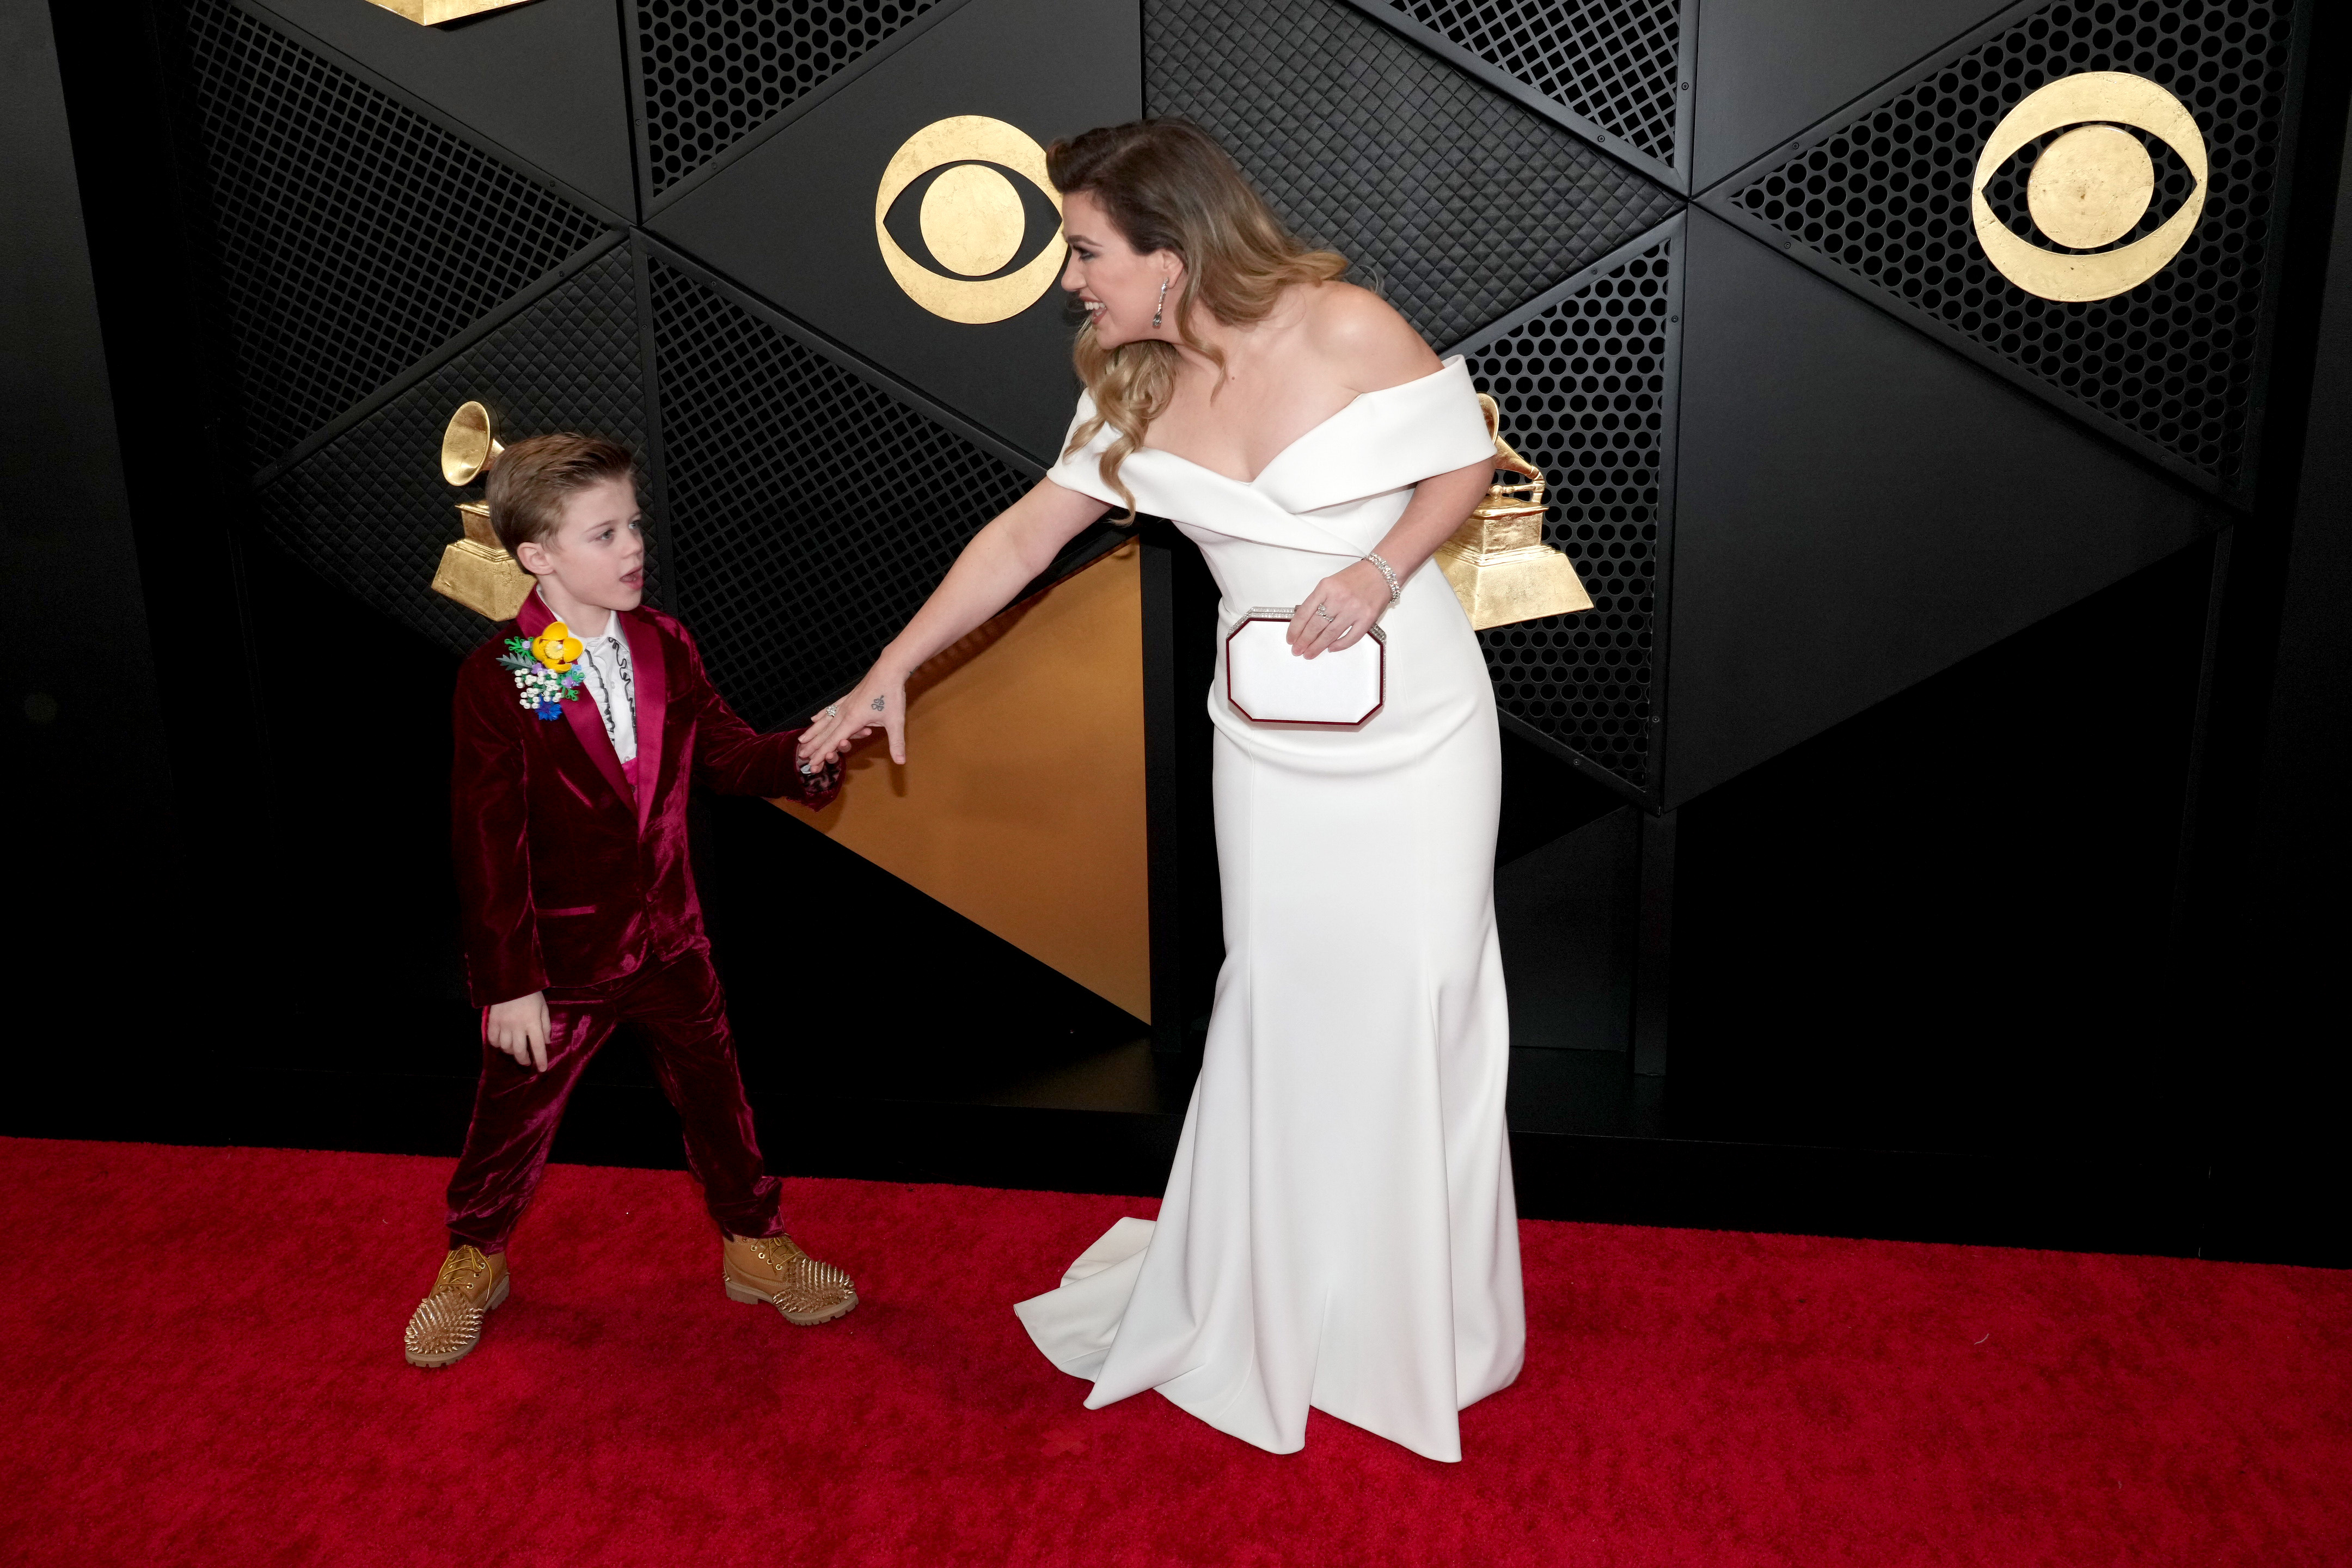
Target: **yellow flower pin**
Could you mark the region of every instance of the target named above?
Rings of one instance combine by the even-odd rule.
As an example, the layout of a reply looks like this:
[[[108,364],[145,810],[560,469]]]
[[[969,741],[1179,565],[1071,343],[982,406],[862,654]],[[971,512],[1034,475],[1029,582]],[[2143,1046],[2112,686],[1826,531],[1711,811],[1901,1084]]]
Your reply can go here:
[[[558,674],[567,672],[582,657],[583,649],[581,640],[572,636],[565,623],[552,622],[531,644],[531,653],[546,668]]]

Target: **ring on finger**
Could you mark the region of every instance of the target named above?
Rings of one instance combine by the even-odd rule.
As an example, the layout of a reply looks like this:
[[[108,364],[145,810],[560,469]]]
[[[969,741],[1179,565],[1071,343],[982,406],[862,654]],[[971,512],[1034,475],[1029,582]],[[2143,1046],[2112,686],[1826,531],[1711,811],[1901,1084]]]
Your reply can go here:
[[[830,704],[823,710],[827,718],[838,718],[840,714],[840,709],[838,704]]]
[[[1328,623],[1336,620],[1336,616],[1328,609],[1327,605],[1318,605],[1314,612]]]

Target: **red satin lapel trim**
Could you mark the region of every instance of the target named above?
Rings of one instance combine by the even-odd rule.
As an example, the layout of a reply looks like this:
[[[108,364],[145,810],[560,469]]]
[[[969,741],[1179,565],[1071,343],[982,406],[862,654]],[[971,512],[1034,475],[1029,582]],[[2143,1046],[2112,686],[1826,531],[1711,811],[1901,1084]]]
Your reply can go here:
[[[592,699],[583,692],[562,704],[563,714],[576,739],[613,789],[620,803],[636,805],[641,827],[645,820],[643,803],[636,799]],[[517,612],[516,622],[520,635],[536,639],[556,618],[535,587],[527,594]],[[632,639],[633,655],[636,645]]]
[[[593,699],[583,692],[562,704],[563,714],[576,738],[613,788],[618,799],[625,804],[635,804],[633,793]]]
[[[632,613],[620,616],[624,635],[629,646],[634,672],[637,751],[635,764],[638,787],[635,802],[641,832],[649,823],[661,768],[667,703],[666,647],[659,628]]]
[[[556,618],[542,600],[535,584],[527,594],[519,608],[515,618],[520,635],[535,640]]]

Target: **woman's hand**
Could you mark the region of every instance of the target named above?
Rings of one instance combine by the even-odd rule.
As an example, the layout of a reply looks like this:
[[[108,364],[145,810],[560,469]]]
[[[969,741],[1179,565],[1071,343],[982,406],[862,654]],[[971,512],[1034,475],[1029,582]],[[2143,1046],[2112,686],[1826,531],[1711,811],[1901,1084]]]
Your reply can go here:
[[[820,770],[845,754],[856,742],[868,736],[877,726],[885,731],[892,761],[903,764],[907,760],[905,742],[905,677],[888,673],[878,665],[870,670],[857,687],[837,702],[814,715],[797,747],[797,753],[803,763]]]
[[[1379,619],[1391,605],[1387,581],[1370,561],[1361,561],[1322,580],[1294,613],[1287,636],[1293,652],[1307,658],[1350,647],[1370,634]]]
[[[812,718],[796,749],[801,763],[814,766],[837,759],[877,727],[887,731],[892,761],[905,763],[905,681],[913,671],[1002,610],[1025,584],[1043,573],[1063,547],[1109,510],[1104,502],[1041,479],[1028,492],[979,531],[917,614],[887,646],[856,689]]]

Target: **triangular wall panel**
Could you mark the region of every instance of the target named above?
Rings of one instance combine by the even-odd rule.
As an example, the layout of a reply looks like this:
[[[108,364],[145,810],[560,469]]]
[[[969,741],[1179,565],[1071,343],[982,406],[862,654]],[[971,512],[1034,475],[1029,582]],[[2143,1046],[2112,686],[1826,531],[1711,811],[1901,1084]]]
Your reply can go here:
[[[1675,805],[2189,543],[2226,521],[2222,511],[1877,309],[1699,211],[1688,225],[1666,694],[1664,805]],[[2004,754],[2000,735],[1983,736],[1985,769],[2042,788],[2042,759]],[[2038,700],[2063,704],[2074,696],[2052,689]]]
[[[455,338],[605,232],[595,218],[224,0],[190,0],[186,15],[193,118],[205,165],[214,273],[237,367],[252,465],[260,469]]]
[[[1680,68],[1689,0],[1385,0],[1390,7],[1489,63],[1669,170],[1679,166],[1679,99],[1686,92]]]
[[[1338,0],[1150,0],[1145,9],[1148,105],[1153,113],[1188,116],[1218,138],[1302,237],[1335,249],[1381,279],[1387,298],[1434,344],[1454,343],[1655,226],[1681,206],[1674,194]]]
[[[636,204],[619,0],[541,0],[481,15],[456,26],[424,27],[383,6],[349,0],[243,0],[250,8],[267,11],[299,27],[513,157],[575,188],[618,217],[634,216]]]
[[[1707,194],[1704,205],[2100,426],[2181,475],[2241,496],[2250,487],[2268,305],[2276,278],[2273,198],[2282,167],[2294,28],[2294,0],[2053,0],[2015,11]],[[2108,300],[2064,304],[2029,294],[1992,268],[1973,231],[1969,197],[1974,153],[2012,106],[2045,83],[2087,70],[2141,75],[2171,91],[2189,108],[2203,133],[2212,165],[2203,213],[2179,254],[2149,281]],[[2147,137],[2158,160],[2158,194],[2132,238],[2169,217],[2192,188],[2185,165]],[[1988,187],[1988,199],[2014,225],[2022,222],[2022,174],[2035,156],[2031,144]]]
[[[1679,266],[1684,221],[1679,216],[1601,265],[1462,346],[1476,385],[1497,400],[1503,437],[1548,476],[1545,541],[1570,555],[1594,605],[1590,611],[1494,627],[1480,634],[1500,710],[1563,746],[1644,798],[1654,792],[1664,574],[1671,531],[1671,481],[1679,373]]]
[[[1705,0],[1696,41],[1697,100],[1693,130],[1694,186],[1702,190],[1767,153],[2003,9],[2008,0]]]
[[[1141,70],[1135,11],[1090,0],[971,0],[949,9],[793,120],[660,206],[647,226],[691,258],[1042,462],[1051,462],[1067,427],[1078,389],[1069,355],[1074,326],[1063,292],[1049,280],[1028,306],[1003,320],[976,324],[947,320],[917,303],[892,277],[877,241],[877,191],[894,154],[916,133],[950,117],[979,116],[1010,125],[1041,146],[1095,126],[1136,119]],[[1021,262],[1062,247],[1055,209],[1041,189],[1025,205]]]
[[[1034,477],[876,387],[690,274],[656,259],[651,279],[668,506],[682,523],[673,549],[679,610],[698,631],[715,684],[749,721],[765,729],[792,721],[856,678],[927,596],[971,535],[1029,489]]]
[[[261,524],[273,540],[317,573],[455,651],[468,649],[487,637],[492,623],[430,589],[444,547],[461,536],[455,501],[481,499],[481,486],[455,489],[441,476],[437,457],[443,430],[453,410],[469,399],[488,405],[502,442],[563,429],[611,436],[642,453],[648,437],[635,280],[629,247],[619,246],[263,488],[256,500]],[[667,585],[656,581],[650,590],[662,601]]]
[[[672,189],[780,113],[842,73],[939,4],[940,0],[850,0],[847,4],[818,5],[806,0],[632,0],[646,121],[646,178],[649,201]]]

